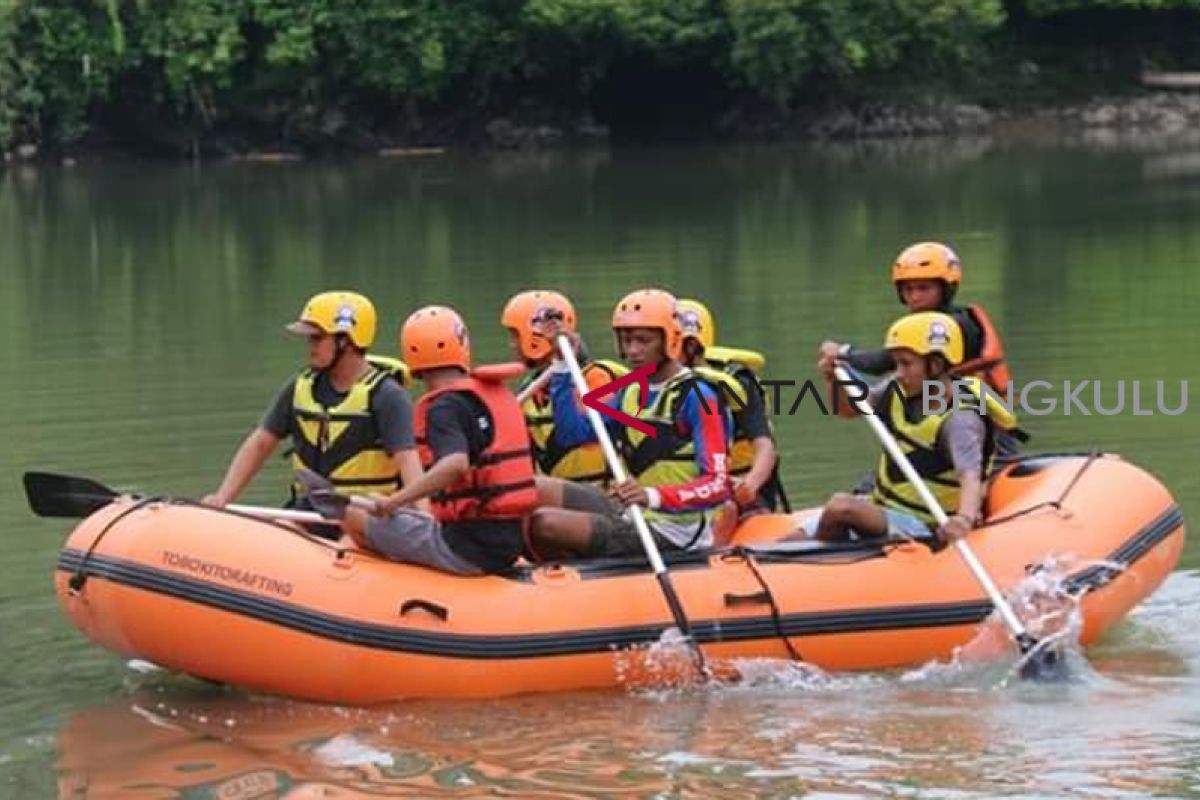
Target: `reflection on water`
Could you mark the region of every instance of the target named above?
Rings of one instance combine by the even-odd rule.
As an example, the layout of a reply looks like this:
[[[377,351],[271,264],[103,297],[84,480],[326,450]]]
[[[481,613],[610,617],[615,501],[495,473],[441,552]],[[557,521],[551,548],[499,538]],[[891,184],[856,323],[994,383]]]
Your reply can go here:
[[[991,672],[829,676],[797,665],[756,663],[745,684],[694,690],[616,694],[594,693],[475,702],[419,702],[374,709],[344,709],[241,696],[157,676],[114,702],[75,713],[56,738],[61,798],[275,798],[398,796],[627,797],[778,797],[824,795],[943,797],[1183,795],[1200,792],[1200,735],[1196,704],[1200,638],[1184,621],[1200,611],[1200,575],[1182,572],[1091,660],[1072,663],[1077,679],[1065,684],[1014,682],[998,689]]]

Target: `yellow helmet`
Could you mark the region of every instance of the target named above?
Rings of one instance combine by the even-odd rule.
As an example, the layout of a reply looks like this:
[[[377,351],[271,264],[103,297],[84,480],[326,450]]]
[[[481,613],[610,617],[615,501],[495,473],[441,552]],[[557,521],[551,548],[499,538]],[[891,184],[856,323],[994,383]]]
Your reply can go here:
[[[677,303],[677,311],[683,339],[696,339],[706,350],[713,347],[715,343],[715,322],[709,309],[700,301],[693,299],[680,299]]]
[[[315,295],[307,302],[296,321],[286,326],[287,331],[301,335],[345,333],[354,345],[365,350],[373,344],[376,335],[377,319],[375,308],[369,299],[360,294],[348,291],[330,291]]]
[[[964,351],[963,338],[959,326],[952,317],[940,312],[921,312],[903,317],[895,322],[888,330],[884,345],[886,349],[908,349],[920,355],[941,354],[953,366],[962,363]]]

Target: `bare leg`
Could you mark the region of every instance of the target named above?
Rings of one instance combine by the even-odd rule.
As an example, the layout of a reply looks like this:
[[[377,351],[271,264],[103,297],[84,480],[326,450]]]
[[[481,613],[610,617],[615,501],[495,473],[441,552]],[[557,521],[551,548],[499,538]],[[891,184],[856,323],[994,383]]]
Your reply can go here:
[[[851,530],[866,536],[886,536],[888,526],[886,516],[882,508],[859,497],[844,493],[837,493],[830,498],[823,510],[817,526],[816,538],[821,541],[834,542],[847,540]]]

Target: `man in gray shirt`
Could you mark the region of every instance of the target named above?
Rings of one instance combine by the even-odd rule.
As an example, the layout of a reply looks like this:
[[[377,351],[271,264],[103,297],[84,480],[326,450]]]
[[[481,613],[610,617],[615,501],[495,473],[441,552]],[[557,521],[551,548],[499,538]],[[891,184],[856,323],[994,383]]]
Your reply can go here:
[[[339,291],[320,293],[309,300],[297,321],[287,326],[288,331],[308,338],[308,366],[282,387],[257,428],[245,439],[229,465],[220,487],[203,501],[218,507],[234,502],[285,436],[293,441],[293,466],[306,468],[330,480],[338,493],[389,493],[422,475],[414,440],[411,399],[390,368],[400,363],[366,356],[376,332],[376,312],[367,297],[351,292]],[[292,505],[308,506],[294,488]]]

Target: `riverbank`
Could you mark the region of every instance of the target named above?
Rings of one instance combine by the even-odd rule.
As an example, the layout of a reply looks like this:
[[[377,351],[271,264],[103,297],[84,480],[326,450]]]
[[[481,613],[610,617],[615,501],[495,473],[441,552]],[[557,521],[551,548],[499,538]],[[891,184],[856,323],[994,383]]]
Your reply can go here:
[[[1100,96],[1078,103],[1041,107],[987,108],[979,104],[937,100],[904,104],[870,102],[819,109],[806,109],[788,117],[744,112],[729,115],[708,130],[695,131],[683,141],[753,142],[811,140],[838,141],[916,139],[930,137],[988,137],[1003,140],[1043,140],[1082,139],[1098,143],[1183,136],[1200,129],[1200,91],[1147,90],[1124,95]],[[538,151],[562,148],[606,146],[624,143],[610,128],[587,116],[576,120],[549,117],[516,116],[498,116],[468,124],[430,126],[428,131],[342,131],[343,126],[327,127],[323,136],[301,136],[295,141],[255,140],[240,135],[215,136],[189,147],[139,147],[101,135],[84,138],[74,145],[44,149],[26,143],[3,153],[5,163],[62,163],[70,167],[82,158],[90,161],[132,158],[222,160],[281,162],[317,157],[372,154],[390,158],[425,157],[453,150],[482,151]],[[680,144],[681,137],[673,134],[669,140]]]

